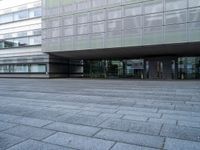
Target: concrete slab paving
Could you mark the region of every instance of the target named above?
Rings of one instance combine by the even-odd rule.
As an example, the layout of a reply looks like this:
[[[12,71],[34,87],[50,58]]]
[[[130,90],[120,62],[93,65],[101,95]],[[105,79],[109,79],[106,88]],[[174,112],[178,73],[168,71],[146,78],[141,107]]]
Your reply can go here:
[[[23,141],[24,141],[24,139],[16,136],[6,134],[2,133],[0,133],[0,150],[4,150],[10,147],[11,146],[12,146]]]
[[[62,145],[63,146],[67,146],[78,149],[87,150],[109,150],[114,143],[115,142],[100,139],[88,137],[76,135],[64,133],[57,133],[53,135],[44,140],[45,141],[54,144]]]
[[[48,129],[37,128],[29,126],[25,126],[21,125],[20,126],[14,127],[7,130],[3,131],[4,133],[13,135],[18,136],[24,138],[30,138],[40,140],[53,134],[54,132],[55,134],[55,131],[47,130]]]
[[[73,149],[65,147],[63,147],[51,144],[38,141],[32,140],[28,140],[26,141],[25,141],[10,148],[7,150],[73,150]]]
[[[153,150],[157,149],[162,150],[199,150],[200,134],[200,81],[150,81],[128,80],[100,80],[78,79],[0,79],[0,150],[39,150],[97,150]]]

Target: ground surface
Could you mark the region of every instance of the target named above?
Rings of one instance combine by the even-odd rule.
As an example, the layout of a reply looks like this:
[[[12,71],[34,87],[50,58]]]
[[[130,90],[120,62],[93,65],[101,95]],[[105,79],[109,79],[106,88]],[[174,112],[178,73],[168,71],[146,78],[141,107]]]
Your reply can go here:
[[[153,150],[157,149],[180,150],[200,150],[200,81],[149,81],[121,80],[90,80],[68,79],[43,80],[27,79],[0,79],[0,150],[69,150],[73,149],[88,150]]]

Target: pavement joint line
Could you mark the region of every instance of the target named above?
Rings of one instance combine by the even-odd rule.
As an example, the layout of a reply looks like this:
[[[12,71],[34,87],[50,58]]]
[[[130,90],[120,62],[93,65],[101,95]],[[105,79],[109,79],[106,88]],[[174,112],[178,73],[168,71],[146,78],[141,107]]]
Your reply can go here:
[[[117,144],[117,143],[115,140],[113,144],[109,149],[110,150]]]
[[[29,138],[23,138],[25,139],[21,141],[16,143],[11,146],[10,146],[7,148],[5,149],[7,150],[17,145],[29,140]],[[15,136],[18,137],[19,137],[19,136]],[[21,138],[22,137],[20,137],[20,138]]]

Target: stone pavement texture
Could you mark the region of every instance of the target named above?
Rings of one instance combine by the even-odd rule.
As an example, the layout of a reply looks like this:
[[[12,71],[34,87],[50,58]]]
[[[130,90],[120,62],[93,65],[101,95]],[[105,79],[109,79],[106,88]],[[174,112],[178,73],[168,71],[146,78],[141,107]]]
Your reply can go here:
[[[200,150],[200,81],[150,81],[128,80],[109,80],[53,79],[49,80],[45,79],[0,79],[0,150],[159,150]]]

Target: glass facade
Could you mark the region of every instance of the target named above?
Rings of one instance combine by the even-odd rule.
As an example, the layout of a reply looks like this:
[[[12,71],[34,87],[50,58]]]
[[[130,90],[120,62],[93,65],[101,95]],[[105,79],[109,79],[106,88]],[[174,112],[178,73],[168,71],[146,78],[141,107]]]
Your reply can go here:
[[[41,45],[41,29],[39,29],[35,30],[23,31],[11,33],[7,34],[1,35],[0,36],[4,38],[0,39],[0,49],[9,48],[21,47],[28,46]]]
[[[0,24],[9,23],[22,20],[27,19],[29,19],[37,17],[41,17],[41,7],[37,7],[35,8],[27,9],[14,12],[6,14],[4,14],[0,15]]]
[[[178,59],[178,78],[181,79],[200,79],[200,57],[182,57]]]
[[[144,74],[144,60],[142,59],[132,59],[128,60],[88,60],[84,61],[84,77],[99,78],[130,78],[143,79],[144,77],[143,72]]]
[[[96,49],[119,47],[142,46],[175,43],[195,42],[200,41],[200,5],[198,0],[62,0],[58,1],[50,0],[43,0],[44,5],[43,26],[43,49],[50,52],[56,50],[62,51],[71,50]],[[63,32],[63,27],[65,31]]]
[[[45,64],[2,64],[4,65],[0,65],[0,74],[3,73],[46,73],[47,69]]]
[[[93,78],[127,78],[144,79],[144,78],[148,79],[149,77],[149,73],[151,66],[149,66],[149,61],[147,61],[143,59],[127,59],[123,60],[85,60],[84,63],[84,77]],[[172,60],[170,68],[169,66],[164,66],[162,61],[157,61],[155,62],[156,70],[155,75],[159,78],[157,79],[162,79],[163,74],[165,69],[171,69],[171,79],[200,79],[200,57],[179,57],[177,62],[173,61]],[[176,62],[178,65],[178,70],[176,74],[176,71]]]

